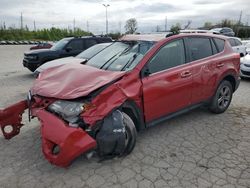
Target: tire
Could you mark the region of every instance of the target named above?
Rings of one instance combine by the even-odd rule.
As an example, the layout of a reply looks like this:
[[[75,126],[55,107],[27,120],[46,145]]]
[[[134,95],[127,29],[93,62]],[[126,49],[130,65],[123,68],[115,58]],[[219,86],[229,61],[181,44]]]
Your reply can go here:
[[[126,147],[122,155],[123,156],[125,156],[129,154],[133,151],[134,147],[135,147],[137,134],[135,125],[133,121],[126,113],[122,112],[124,118],[123,121],[125,127],[126,135]]]
[[[223,80],[218,87],[216,91],[214,96],[213,97],[209,106],[209,110],[214,113],[218,114],[222,113],[227,110],[231,102],[233,93],[233,89],[232,85],[229,81],[225,80]]]

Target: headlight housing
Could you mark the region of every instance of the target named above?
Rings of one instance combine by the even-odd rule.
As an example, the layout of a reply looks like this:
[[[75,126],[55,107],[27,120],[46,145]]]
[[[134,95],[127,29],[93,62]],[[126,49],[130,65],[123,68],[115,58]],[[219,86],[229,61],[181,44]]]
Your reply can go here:
[[[59,115],[60,116],[65,120],[70,123],[73,124],[77,122],[79,118],[78,116],[83,112],[84,108],[84,103],[82,102],[77,102],[62,100],[58,100],[48,106],[48,110]]]

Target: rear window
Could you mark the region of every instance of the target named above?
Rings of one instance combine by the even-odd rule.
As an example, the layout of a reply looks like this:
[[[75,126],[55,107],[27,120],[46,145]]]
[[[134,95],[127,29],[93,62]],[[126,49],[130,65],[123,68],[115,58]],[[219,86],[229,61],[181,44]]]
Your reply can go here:
[[[242,45],[241,41],[237,40],[239,39],[234,39],[236,44],[236,46],[241,46]]]
[[[213,55],[212,47],[211,46],[210,39],[208,38],[196,37],[192,37],[194,38],[189,38],[189,47],[191,55],[192,61],[193,61],[208,57],[212,55]]]
[[[230,44],[232,47],[237,45],[236,44],[236,43],[234,39],[230,38],[228,40]]]
[[[214,41],[216,46],[218,50],[218,52],[222,52],[224,50],[225,42],[223,39],[214,38]]]

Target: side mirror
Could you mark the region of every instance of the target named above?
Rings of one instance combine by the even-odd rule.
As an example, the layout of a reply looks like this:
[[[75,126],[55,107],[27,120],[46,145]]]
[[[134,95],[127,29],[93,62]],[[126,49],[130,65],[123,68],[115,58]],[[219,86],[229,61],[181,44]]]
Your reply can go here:
[[[151,74],[148,67],[145,67],[141,72],[141,76],[142,78],[145,77],[149,76]]]
[[[68,47],[64,50],[66,50],[66,52],[68,52],[72,51],[72,47]]]

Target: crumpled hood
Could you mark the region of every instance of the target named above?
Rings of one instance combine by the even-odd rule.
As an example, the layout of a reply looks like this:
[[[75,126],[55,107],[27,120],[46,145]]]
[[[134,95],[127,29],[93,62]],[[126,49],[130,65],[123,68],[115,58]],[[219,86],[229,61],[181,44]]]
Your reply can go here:
[[[102,70],[91,66],[74,63],[73,64],[69,64],[61,66],[48,69],[42,72],[39,77],[34,83],[33,87],[31,89],[32,94],[37,95],[54,98],[61,99],[74,99],[79,97],[86,96],[93,91],[107,84],[112,81],[117,79],[123,76],[126,72],[119,72]]]
[[[65,57],[67,58],[62,58],[54,60],[47,62],[36,69],[35,72],[38,71],[36,72],[41,72],[45,70],[46,69],[62,65],[70,63],[81,63],[87,60],[79,58],[73,57]]]

